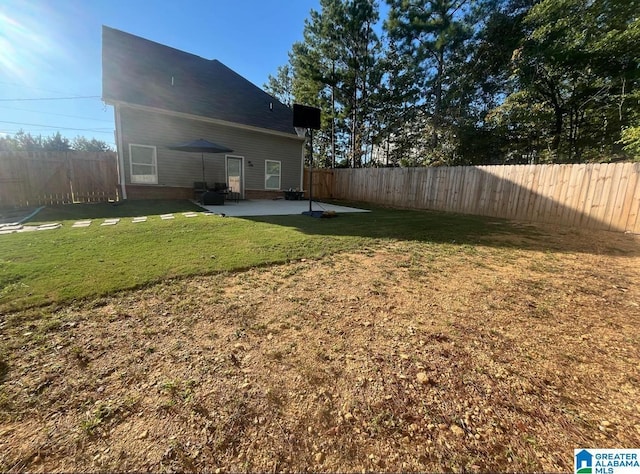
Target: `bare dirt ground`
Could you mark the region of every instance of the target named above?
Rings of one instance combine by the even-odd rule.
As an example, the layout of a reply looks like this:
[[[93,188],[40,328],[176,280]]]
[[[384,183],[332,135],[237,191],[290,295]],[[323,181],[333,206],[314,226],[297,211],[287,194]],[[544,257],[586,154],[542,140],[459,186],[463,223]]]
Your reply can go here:
[[[0,471],[25,471],[425,471],[476,472],[571,471],[574,447],[640,448],[640,243],[637,236],[546,228],[538,235],[527,238],[502,235],[475,246],[405,241],[376,245],[359,252],[224,275],[166,282],[146,289],[55,309],[38,309],[0,317],[3,350],[0,369]]]

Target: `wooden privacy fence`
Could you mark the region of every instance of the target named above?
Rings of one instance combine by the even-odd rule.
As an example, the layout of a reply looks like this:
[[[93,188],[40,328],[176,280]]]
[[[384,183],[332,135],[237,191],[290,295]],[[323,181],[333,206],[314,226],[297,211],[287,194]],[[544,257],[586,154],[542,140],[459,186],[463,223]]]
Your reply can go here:
[[[0,208],[81,202],[96,202],[118,199],[117,154],[112,152],[48,152],[0,152]]]
[[[554,223],[589,228],[640,233],[640,163],[616,163],[607,164],[533,165],[418,168],[375,168],[330,170],[333,181],[331,194],[321,194],[323,187],[314,188],[314,196],[368,202],[392,207],[436,210],[548,223]]]

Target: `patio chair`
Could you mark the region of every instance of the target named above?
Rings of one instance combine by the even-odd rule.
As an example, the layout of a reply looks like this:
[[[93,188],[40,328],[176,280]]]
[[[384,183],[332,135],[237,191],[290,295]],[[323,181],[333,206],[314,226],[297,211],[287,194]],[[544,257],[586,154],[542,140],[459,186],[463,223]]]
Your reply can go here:
[[[227,183],[214,183],[214,191],[221,193],[225,196],[225,200],[229,201],[234,200],[232,201],[238,202],[239,198],[239,193],[235,192]]]
[[[202,198],[202,197],[208,190],[206,182],[194,182],[193,188],[194,190],[194,198],[195,200],[200,202]]]

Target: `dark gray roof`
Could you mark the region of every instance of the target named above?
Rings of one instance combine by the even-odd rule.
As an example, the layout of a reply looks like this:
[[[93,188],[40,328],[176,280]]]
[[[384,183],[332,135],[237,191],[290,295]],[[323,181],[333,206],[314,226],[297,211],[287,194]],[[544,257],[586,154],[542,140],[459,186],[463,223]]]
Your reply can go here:
[[[209,60],[111,28],[103,26],[103,46],[102,50],[103,84],[102,98],[107,102],[116,101],[197,115],[276,131],[294,134],[292,110],[217,60]]]

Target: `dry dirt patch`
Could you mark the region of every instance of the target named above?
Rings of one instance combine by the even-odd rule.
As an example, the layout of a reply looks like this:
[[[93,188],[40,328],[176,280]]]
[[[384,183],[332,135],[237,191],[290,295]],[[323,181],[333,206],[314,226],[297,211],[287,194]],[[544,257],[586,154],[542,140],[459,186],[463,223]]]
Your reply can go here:
[[[234,274],[167,282],[143,290],[53,310],[35,310],[3,316],[0,376],[0,469],[4,471],[367,471],[570,471],[574,447],[640,447],[640,291],[640,245],[633,237],[607,233],[587,233],[546,228],[542,234],[522,240],[502,236],[477,246],[401,242],[313,261],[303,261]]]

